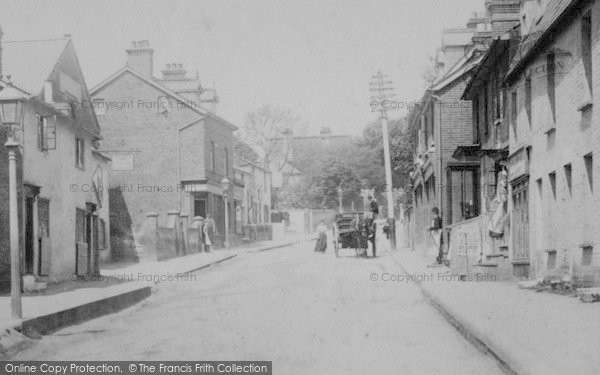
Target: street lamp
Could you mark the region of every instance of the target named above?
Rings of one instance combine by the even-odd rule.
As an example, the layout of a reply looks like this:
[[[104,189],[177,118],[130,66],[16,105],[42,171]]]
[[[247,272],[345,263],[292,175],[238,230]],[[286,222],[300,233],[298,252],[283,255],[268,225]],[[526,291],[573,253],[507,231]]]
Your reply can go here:
[[[2,125],[8,127],[7,138],[5,145],[8,151],[9,187],[9,212],[10,234],[11,278],[11,316],[18,319],[22,318],[20,261],[19,240],[18,215],[17,184],[17,157],[20,145],[15,139],[15,132],[20,129],[23,117],[24,102],[28,99],[26,93],[14,87],[9,80],[4,88],[0,92],[0,118]]]
[[[340,185],[337,190],[339,202],[339,212],[341,213],[343,209],[342,206],[342,200],[343,190]]]
[[[228,200],[228,196],[230,184],[230,180],[226,177],[225,176],[221,182],[221,184],[223,191],[224,207],[225,215],[225,228],[224,241],[224,245],[226,249],[229,249],[228,232],[229,234],[229,223]]]

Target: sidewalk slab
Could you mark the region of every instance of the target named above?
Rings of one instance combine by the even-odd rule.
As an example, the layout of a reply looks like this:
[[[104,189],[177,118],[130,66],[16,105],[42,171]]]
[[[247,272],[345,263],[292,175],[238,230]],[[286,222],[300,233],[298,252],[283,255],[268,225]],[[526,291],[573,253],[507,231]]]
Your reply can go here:
[[[597,350],[600,346],[600,304],[585,304],[574,298],[548,293],[537,293],[531,290],[519,289],[516,282],[495,282],[483,277],[479,280],[462,281],[446,267],[428,267],[428,263],[417,253],[406,248],[390,254],[408,275],[423,275],[419,284],[424,295],[463,335],[484,351],[496,358],[508,373],[527,374],[600,374],[600,361],[597,356]]]

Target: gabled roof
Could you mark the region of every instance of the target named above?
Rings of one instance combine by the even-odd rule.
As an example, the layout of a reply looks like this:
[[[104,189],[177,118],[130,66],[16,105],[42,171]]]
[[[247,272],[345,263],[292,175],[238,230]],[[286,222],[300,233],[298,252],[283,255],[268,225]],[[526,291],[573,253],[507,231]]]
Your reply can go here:
[[[70,42],[69,38],[63,38],[59,39],[38,40],[18,41],[2,41],[2,67],[4,76],[10,75],[14,84],[33,95],[37,95],[41,93],[44,87],[44,83],[50,76],[58,60]]]
[[[489,70],[491,66],[495,66],[497,57],[500,54],[508,48],[510,43],[510,31],[493,39],[492,43],[483,55],[479,64],[473,71],[472,79],[468,82],[464,91],[461,97],[464,100],[471,100],[469,96],[471,91],[481,80],[485,81],[486,77],[484,76]]]
[[[183,97],[165,87],[152,78],[147,76],[128,65],[126,65],[90,90],[90,96],[96,96],[108,85],[125,74],[129,73],[149,85],[169,96],[178,101],[182,105],[203,116],[212,118],[237,131],[238,127],[217,115],[196,105]]]
[[[464,75],[474,68],[480,63],[483,58],[483,54],[479,56],[475,56],[475,49],[472,49],[467,53],[443,76],[434,83],[428,90],[433,92],[438,91],[442,89]]]
[[[545,12],[537,23],[530,29],[528,33],[521,42],[515,55],[510,65],[507,75],[507,80],[511,80],[513,76],[519,72],[530,60],[534,56],[535,52],[552,38],[555,30],[559,31],[561,23],[573,20],[569,15],[588,3],[591,0],[550,0]]]
[[[84,100],[88,100],[88,92],[84,76],[81,70],[74,46],[70,38],[64,38],[39,40],[7,41],[2,41],[2,53],[3,73],[6,77],[10,74],[13,84],[25,91],[44,105],[52,107],[52,105],[45,103],[41,97],[46,81],[56,81],[55,70],[60,61],[66,61],[70,68],[66,69],[60,69],[73,75],[81,86]],[[72,109],[73,116],[77,116],[77,127],[93,135],[96,139],[100,139],[100,128],[93,109],[88,106],[81,105]]]

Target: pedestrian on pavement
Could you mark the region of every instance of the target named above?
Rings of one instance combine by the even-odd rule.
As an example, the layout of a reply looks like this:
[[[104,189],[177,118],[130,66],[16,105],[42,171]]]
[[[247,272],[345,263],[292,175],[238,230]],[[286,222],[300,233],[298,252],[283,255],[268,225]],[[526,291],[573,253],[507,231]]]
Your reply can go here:
[[[378,214],[379,214],[379,207],[377,202],[372,195],[369,195],[368,198],[370,206],[371,213],[373,214],[373,219],[376,219]]]
[[[207,214],[203,224],[203,235],[205,252],[210,252],[210,248],[212,245],[213,231],[212,222],[213,222],[210,214]]]
[[[376,229],[375,214],[371,213],[371,214],[366,220],[367,227],[368,233],[368,238],[369,242],[371,242],[372,253],[373,257],[376,257]]]
[[[433,216],[431,224],[428,228],[432,236],[437,248],[438,254],[436,260],[438,264],[443,264],[443,235],[442,237],[443,229],[442,231],[443,226],[442,219],[440,215],[438,207],[432,207],[432,214]]]
[[[322,222],[322,219],[317,227],[318,237],[314,250],[316,252],[320,252],[325,253],[327,246],[327,236],[326,234],[327,228],[323,220]]]
[[[353,222],[353,226],[355,237],[355,243],[357,255],[363,257],[368,257],[367,251],[368,247],[368,229],[367,224],[364,218],[364,212],[359,212],[357,216]]]

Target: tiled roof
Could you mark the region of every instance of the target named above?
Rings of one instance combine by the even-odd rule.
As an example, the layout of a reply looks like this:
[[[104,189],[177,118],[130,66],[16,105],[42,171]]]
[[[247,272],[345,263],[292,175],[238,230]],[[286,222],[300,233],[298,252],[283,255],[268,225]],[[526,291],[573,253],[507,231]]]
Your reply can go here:
[[[536,50],[548,40],[551,35],[553,30],[557,28],[560,22],[566,20],[569,13],[584,4],[590,0],[551,0],[547,6],[546,10],[540,19],[529,31],[529,32],[521,42],[510,65],[507,75],[508,80],[516,73],[527,63]]]

